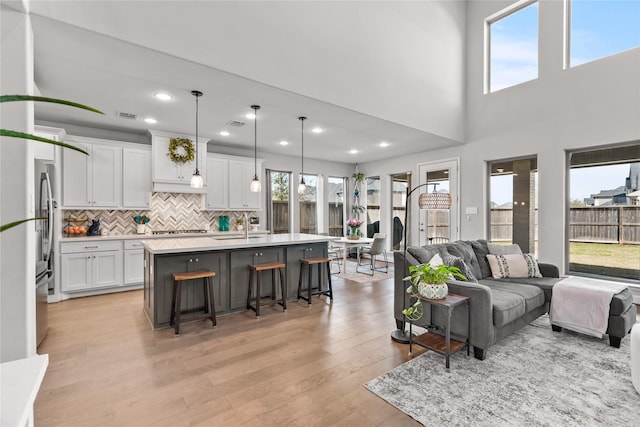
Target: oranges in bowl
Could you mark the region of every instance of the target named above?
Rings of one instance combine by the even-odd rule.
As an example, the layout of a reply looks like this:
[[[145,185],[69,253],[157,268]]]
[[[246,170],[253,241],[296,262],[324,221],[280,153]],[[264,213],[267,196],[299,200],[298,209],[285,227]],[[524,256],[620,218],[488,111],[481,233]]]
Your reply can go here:
[[[77,236],[82,235],[86,235],[88,229],[84,226],[68,226],[66,229],[65,233],[69,235],[73,235]]]

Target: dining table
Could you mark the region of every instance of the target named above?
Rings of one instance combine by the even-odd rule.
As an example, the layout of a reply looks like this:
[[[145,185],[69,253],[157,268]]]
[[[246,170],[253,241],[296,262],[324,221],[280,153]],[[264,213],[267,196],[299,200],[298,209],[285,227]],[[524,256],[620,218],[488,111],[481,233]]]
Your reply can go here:
[[[362,246],[369,245],[374,242],[374,238],[369,238],[361,237],[357,239],[350,239],[346,237],[342,237],[342,238],[330,241],[331,243],[342,244],[343,254],[342,273],[346,273],[346,264],[348,256],[348,252],[347,249],[353,247],[357,247],[358,253]]]

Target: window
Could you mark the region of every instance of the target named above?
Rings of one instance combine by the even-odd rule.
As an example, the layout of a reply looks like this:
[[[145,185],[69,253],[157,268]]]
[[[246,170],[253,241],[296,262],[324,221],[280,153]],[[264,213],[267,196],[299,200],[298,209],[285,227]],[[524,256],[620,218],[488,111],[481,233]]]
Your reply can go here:
[[[291,172],[273,171],[269,170],[268,174],[270,181],[269,192],[268,197],[270,201],[269,208],[269,221],[271,228],[273,234],[289,233],[290,227],[290,180]]]
[[[306,189],[304,193],[300,195],[299,199],[300,213],[300,233],[304,233],[317,234],[317,195],[318,179],[317,175],[310,175],[304,174],[303,177],[306,185]]]
[[[569,201],[569,272],[574,273],[585,273],[620,278],[640,280],[640,144],[629,146],[571,153],[569,178],[570,184]]]
[[[569,37],[569,66],[575,66],[640,46],[640,1],[620,0],[571,0],[568,4],[567,12],[570,32]]]
[[[450,231],[450,209],[425,209],[426,221],[424,229],[426,234],[423,241],[432,244],[445,243],[449,241]],[[427,188],[426,193],[450,193],[449,170],[445,169],[443,170],[432,170],[427,172]]]
[[[506,9],[486,19],[485,24],[487,29],[486,50],[485,62],[488,66],[485,78],[485,93],[492,92],[538,78],[538,3],[529,0],[518,2]]]
[[[329,236],[343,236],[345,223],[344,214],[345,178],[329,177],[328,180],[328,204],[329,226]]]
[[[380,177],[368,177],[366,180],[366,220],[367,226],[371,225],[377,222],[377,229],[378,231],[374,231],[376,227],[367,227],[367,237],[372,237],[374,233],[379,231],[380,212]]]
[[[405,173],[395,174],[391,176],[393,193],[392,198],[393,237],[393,249],[397,250],[404,246],[404,222],[406,207],[406,200],[407,188],[411,186],[411,174]]]
[[[503,244],[517,243],[524,252],[537,254],[537,237],[538,233],[537,224],[537,157],[531,157],[522,159],[494,161],[489,163],[490,178],[490,241],[494,243]]]

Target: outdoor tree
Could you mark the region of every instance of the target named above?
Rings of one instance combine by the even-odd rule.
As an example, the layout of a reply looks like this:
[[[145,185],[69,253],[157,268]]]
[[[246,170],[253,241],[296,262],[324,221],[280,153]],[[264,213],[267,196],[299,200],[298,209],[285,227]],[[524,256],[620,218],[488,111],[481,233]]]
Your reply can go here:
[[[274,178],[272,182],[272,194],[273,200],[278,201],[288,201],[289,197],[289,173],[277,173]]]

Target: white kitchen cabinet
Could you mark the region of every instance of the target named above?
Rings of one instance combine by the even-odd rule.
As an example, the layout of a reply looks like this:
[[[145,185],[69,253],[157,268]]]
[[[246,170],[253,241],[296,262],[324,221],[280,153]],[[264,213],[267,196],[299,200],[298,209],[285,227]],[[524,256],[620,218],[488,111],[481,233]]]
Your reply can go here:
[[[151,151],[150,147],[139,148],[131,148],[125,147],[123,150],[122,192],[122,207],[127,208],[137,208],[148,209],[150,206],[150,197],[152,190],[151,163]]]
[[[66,142],[83,149],[88,152],[88,156],[70,149],[63,150],[63,208],[89,208],[118,207],[121,203],[122,157],[122,147],[82,142],[81,138],[68,138]]]
[[[153,191],[166,192],[181,192],[202,193],[206,193],[206,188],[196,189],[190,187],[190,183],[191,177],[195,170],[195,160],[184,164],[176,164],[171,161],[169,155],[169,145],[171,137],[185,137],[194,140],[195,138],[182,135],[179,135],[156,131],[149,131],[152,137],[152,163]],[[207,160],[207,139],[203,138],[199,138],[198,149],[198,169],[205,183],[207,182],[206,172]]]
[[[229,206],[229,163],[228,159],[209,156],[207,159],[207,182],[206,205],[206,209],[227,209]]]
[[[123,282],[123,253],[121,241],[110,241],[108,242],[79,242],[61,243],[60,247],[61,257],[61,290],[65,292],[84,291],[99,288],[122,286]]]
[[[250,184],[254,176],[254,161],[242,160],[229,160],[229,208],[243,210],[257,210],[261,208],[261,196],[262,192],[250,192]],[[257,175],[261,179],[261,162],[257,163]]]
[[[142,284],[144,280],[144,250],[141,241],[137,240],[128,240],[124,242],[124,285]]]

